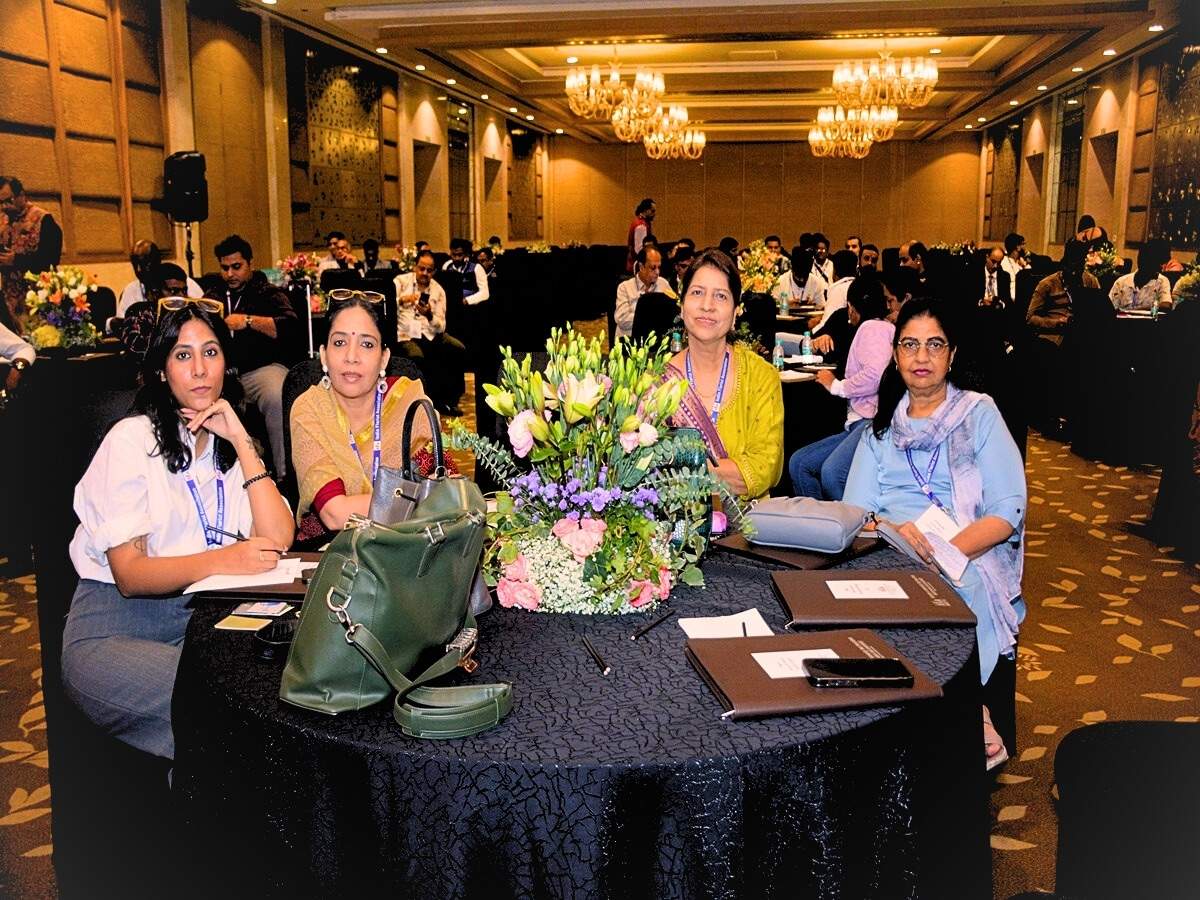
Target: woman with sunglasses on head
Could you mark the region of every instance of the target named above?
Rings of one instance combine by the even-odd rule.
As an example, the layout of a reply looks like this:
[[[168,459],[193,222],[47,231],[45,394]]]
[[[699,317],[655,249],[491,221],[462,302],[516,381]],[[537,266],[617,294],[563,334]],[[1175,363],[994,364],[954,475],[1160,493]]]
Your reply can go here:
[[[1026,498],[1024,467],[1016,446],[991,397],[957,388],[950,378],[956,347],[947,311],[938,301],[919,299],[906,302],[897,319],[893,359],[880,384],[877,411],[853,458],[843,500],[863,507],[892,524],[919,557],[929,563],[934,561],[929,522],[941,522],[950,543],[970,560],[956,588],[975,615],[984,699],[984,744],[988,762],[994,766],[1008,757],[1006,747],[1015,747],[1015,657],[1017,633],[1026,608],[1021,596],[1022,549]]]
[[[69,550],[80,579],[64,629],[62,667],[65,690],[87,717],[125,743],[157,756],[172,758],[171,698],[182,643],[190,614],[187,586],[213,574],[255,574],[271,570],[292,539],[291,512],[277,490],[234,408],[241,395],[237,379],[226,374],[229,333],[221,316],[200,302],[183,298],[173,308],[163,309],[143,364],[142,383],[130,415],[111,427],[75,491],[74,507],[80,521]]]
[[[297,398],[291,409],[292,460],[299,488],[298,517],[301,540],[320,538],[343,527],[352,513],[368,515],[374,477],[380,466],[400,467],[403,423],[409,405],[425,397],[420,381],[386,376],[390,352],[384,345],[381,326],[382,304],[373,300],[382,295],[355,291],[337,292],[329,308],[329,340],[319,349],[324,378]],[[425,416],[415,418],[412,435],[413,457],[426,475],[432,467],[432,455],[425,447],[432,438]]]

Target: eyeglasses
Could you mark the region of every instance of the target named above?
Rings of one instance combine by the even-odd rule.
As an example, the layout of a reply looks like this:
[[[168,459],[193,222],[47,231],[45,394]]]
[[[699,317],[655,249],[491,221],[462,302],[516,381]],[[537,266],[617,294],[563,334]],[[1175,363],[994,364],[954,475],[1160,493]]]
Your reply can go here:
[[[328,295],[331,301],[346,301],[356,297],[361,299],[369,303],[376,304],[383,302],[384,298],[383,294],[378,292],[339,288],[329,291]]]
[[[924,342],[914,338],[903,338],[897,342],[897,346],[903,355],[911,357],[916,355],[923,345],[931,358],[939,358],[947,352],[949,345],[947,340],[937,337],[933,337]]]
[[[169,296],[158,299],[156,318],[161,316],[165,310],[170,312],[182,310],[190,305],[194,305],[214,315],[224,315],[225,307],[220,301],[209,298],[194,298],[183,296]]]

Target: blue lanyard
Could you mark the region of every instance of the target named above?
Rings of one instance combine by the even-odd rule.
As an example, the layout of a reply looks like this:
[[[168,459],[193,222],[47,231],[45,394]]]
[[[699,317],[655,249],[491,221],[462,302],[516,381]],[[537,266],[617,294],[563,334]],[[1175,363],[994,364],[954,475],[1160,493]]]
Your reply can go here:
[[[377,390],[375,396],[373,418],[373,447],[372,458],[371,483],[373,485],[381,463],[381,413],[383,393]],[[349,441],[350,447],[358,458],[365,475],[366,470],[352,431],[348,425]]]
[[[716,426],[723,399],[730,362],[730,352],[726,348],[724,356],[713,406],[710,416],[713,426]],[[686,372],[688,381],[694,386],[695,381],[691,358],[689,350],[685,357]]]
[[[217,509],[217,519],[215,527],[210,525],[205,508],[194,479],[188,474],[186,482],[197,510],[204,534],[207,547],[222,546],[225,517],[225,499],[223,483],[223,479],[219,471],[216,471],[216,461],[214,456],[213,464],[216,477]]]
[[[936,506],[940,509],[944,509],[943,504],[933,492],[930,482],[940,455],[940,444],[931,456],[927,470],[923,479],[914,463],[911,450],[905,450],[907,460],[913,475],[922,493]]]

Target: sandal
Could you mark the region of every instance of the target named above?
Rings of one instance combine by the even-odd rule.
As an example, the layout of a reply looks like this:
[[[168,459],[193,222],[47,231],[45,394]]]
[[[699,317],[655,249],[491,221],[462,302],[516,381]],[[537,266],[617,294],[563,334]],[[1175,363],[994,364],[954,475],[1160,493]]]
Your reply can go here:
[[[991,771],[1005,762],[1009,759],[1009,755],[1002,739],[996,730],[990,718],[990,714],[986,706],[983,708],[984,742],[987,771]]]

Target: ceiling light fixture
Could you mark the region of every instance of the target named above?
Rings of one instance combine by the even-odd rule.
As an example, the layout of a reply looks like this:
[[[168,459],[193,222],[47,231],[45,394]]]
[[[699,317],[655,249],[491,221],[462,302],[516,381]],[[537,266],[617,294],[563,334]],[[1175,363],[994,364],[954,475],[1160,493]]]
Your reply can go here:
[[[671,159],[682,159],[697,160],[702,155],[706,145],[706,136],[704,132],[688,124],[686,107],[671,106],[666,114],[662,114],[661,106],[657,111],[659,115],[657,122],[644,134],[642,141],[647,156],[652,160]]]
[[[943,52],[940,48],[934,47],[929,50],[930,55],[939,55]]]
[[[518,108],[516,107],[510,106],[507,110],[511,113],[516,113],[518,112]]]
[[[1071,68],[1071,73],[1082,73],[1084,70],[1082,66],[1075,66]]]
[[[1071,98],[1066,101],[1067,105],[1076,105],[1080,102],[1075,98]]]
[[[1044,84],[1039,84],[1036,89],[1039,91],[1044,91],[1048,90],[1048,86]]]
[[[381,46],[376,48],[376,53],[382,55],[386,55],[388,52],[388,48]]]
[[[524,118],[529,121],[534,121],[535,117],[533,114],[527,114]]]
[[[1016,99],[1013,99],[1009,101],[1009,105],[1014,107],[1019,105],[1020,101]]]
[[[467,108],[463,107],[459,107],[457,111],[459,115],[466,115],[468,111]]]
[[[484,93],[480,95],[480,99],[485,101],[489,99],[489,95],[490,94]]]
[[[983,116],[979,116],[978,118],[977,116],[977,122],[982,123],[988,122],[987,121],[987,117]]]
[[[938,79],[937,62],[920,57],[912,58],[906,57],[898,61],[891,58],[890,52],[885,49],[879,53],[880,59],[845,62],[835,67],[833,75],[833,89],[838,103],[844,107],[888,106],[921,107],[928,103]]]
[[[574,56],[568,56],[566,59],[566,63],[569,65],[573,65],[578,63],[578,57]]]
[[[895,107],[846,108],[836,107],[819,107],[816,126],[809,131],[808,138],[811,152],[818,157],[827,157],[861,159],[867,156],[873,143],[891,138],[895,131],[897,111]]]
[[[555,134],[560,135],[564,134],[564,129],[560,128],[556,128],[555,130]]]
[[[349,66],[348,71],[352,74],[357,74],[360,70],[358,66]]]
[[[435,98],[439,101],[445,101],[448,99],[446,95],[440,95]]]
[[[628,142],[640,141],[659,123],[663,116],[661,101],[664,88],[661,74],[639,68],[632,85],[623,89],[621,102],[612,111],[610,120],[619,139]],[[687,123],[687,109],[681,106],[669,106],[667,116],[674,116],[682,110],[682,128]]]
[[[965,129],[970,130],[974,129],[975,125],[969,123],[965,125]]]
[[[1115,56],[1117,52],[1114,48],[1106,48],[1102,53],[1102,55],[1108,57]]]
[[[277,0],[262,0],[262,2],[266,5],[275,5],[277,2]]]
[[[1148,31],[1154,33],[1161,32],[1164,30],[1164,26],[1160,24],[1155,23],[1148,26]]]
[[[447,78],[446,80],[446,84],[449,85],[453,85],[457,84],[457,83],[456,79],[452,78]]]

